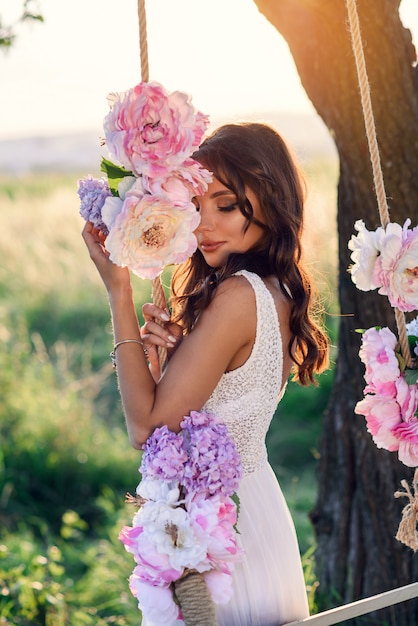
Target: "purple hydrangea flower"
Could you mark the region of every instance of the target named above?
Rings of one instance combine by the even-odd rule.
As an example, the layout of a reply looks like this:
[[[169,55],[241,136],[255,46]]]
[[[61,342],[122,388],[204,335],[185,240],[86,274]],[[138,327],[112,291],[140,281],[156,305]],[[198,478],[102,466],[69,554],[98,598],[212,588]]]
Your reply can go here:
[[[95,228],[102,231],[107,237],[108,229],[103,221],[101,212],[106,199],[112,195],[105,177],[98,179],[93,178],[90,174],[88,176],[78,181],[78,194],[81,200],[80,215],[87,221],[92,222]]]
[[[170,481],[176,480],[182,482],[184,471],[184,467],[187,460],[187,453],[183,448],[183,436],[181,433],[177,434],[169,430],[167,426],[156,429],[143,446],[144,452],[139,470],[143,476],[152,477],[158,477],[163,480]]]
[[[183,485],[188,495],[201,495],[205,497],[216,495],[231,497],[237,490],[242,474],[242,468],[239,454],[227,431],[227,427],[210,414],[192,411],[181,424],[184,434],[184,438],[189,458],[184,470]]]

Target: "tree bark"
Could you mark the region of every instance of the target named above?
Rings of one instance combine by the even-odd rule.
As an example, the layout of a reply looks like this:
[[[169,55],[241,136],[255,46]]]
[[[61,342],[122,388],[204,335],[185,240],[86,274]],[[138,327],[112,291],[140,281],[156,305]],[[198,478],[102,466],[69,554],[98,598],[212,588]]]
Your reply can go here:
[[[412,471],[397,460],[396,454],[377,449],[366,430],[364,417],[353,414],[355,405],[362,397],[364,369],[358,357],[360,338],[354,329],[387,325],[397,332],[394,314],[386,299],[375,292],[364,293],[355,288],[347,271],[350,261],[347,243],[354,231],[354,221],[363,218],[368,229],[375,229],[380,223],[345,4],[344,0],[254,0],[259,9],[286,39],[305,90],[334,138],[340,161],[338,198],[339,282],[340,319],[337,363],[333,393],[324,418],[319,469],[319,493],[315,508],[311,515],[317,539],[316,562],[321,609],[372,595],[414,581],[418,572],[418,566],[412,551],[398,542],[395,537],[405,501],[395,499],[393,495],[403,478],[411,481]],[[416,55],[410,31],[404,28],[399,17],[399,0],[357,0],[359,16],[382,166],[391,221],[403,224],[408,216],[416,226],[418,211],[418,75],[415,67]],[[418,623],[418,601],[411,601],[378,613],[377,623],[404,625]],[[278,72],[271,80],[281,80]]]

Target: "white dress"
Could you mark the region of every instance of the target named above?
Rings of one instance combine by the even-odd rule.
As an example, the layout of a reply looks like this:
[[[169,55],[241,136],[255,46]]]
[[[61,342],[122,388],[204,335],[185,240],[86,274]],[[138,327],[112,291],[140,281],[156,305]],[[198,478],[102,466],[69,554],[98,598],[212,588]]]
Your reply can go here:
[[[306,591],[295,529],[288,508],[277,480],[267,458],[265,437],[282,391],[283,350],[277,313],[273,297],[259,276],[244,270],[237,273],[249,281],[255,292],[257,316],[256,336],[251,355],[241,367],[224,374],[202,410],[215,414],[227,425],[229,433],[234,440],[242,459],[244,475],[239,487],[240,509],[238,522],[239,542],[245,553],[244,560],[236,565],[233,573],[234,585],[234,595],[226,605],[217,605],[216,609],[219,626],[277,626],[309,616]]]

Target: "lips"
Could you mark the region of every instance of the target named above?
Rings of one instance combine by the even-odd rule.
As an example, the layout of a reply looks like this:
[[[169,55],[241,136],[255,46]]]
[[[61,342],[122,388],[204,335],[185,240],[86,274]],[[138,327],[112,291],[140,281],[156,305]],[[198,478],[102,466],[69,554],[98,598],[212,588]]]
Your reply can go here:
[[[203,241],[199,243],[199,247],[202,251],[207,253],[216,251],[217,249],[223,245],[223,242],[218,242],[206,240]]]

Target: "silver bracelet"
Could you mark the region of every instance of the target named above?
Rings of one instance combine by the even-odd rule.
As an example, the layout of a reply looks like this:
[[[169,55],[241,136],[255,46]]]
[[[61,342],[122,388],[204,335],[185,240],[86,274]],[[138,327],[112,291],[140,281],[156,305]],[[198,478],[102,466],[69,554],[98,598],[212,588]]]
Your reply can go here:
[[[113,369],[116,369],[117,365],[116,364],[116,351],[119,346],[123,344],[130,343],[136,343],[140,345],[143,349],[145,354],[146,354],[146,349],[145,351],[144,345],[142,341],[138,339],[126,339],[115,343],[113,349],[110,353],[110,357]]]

